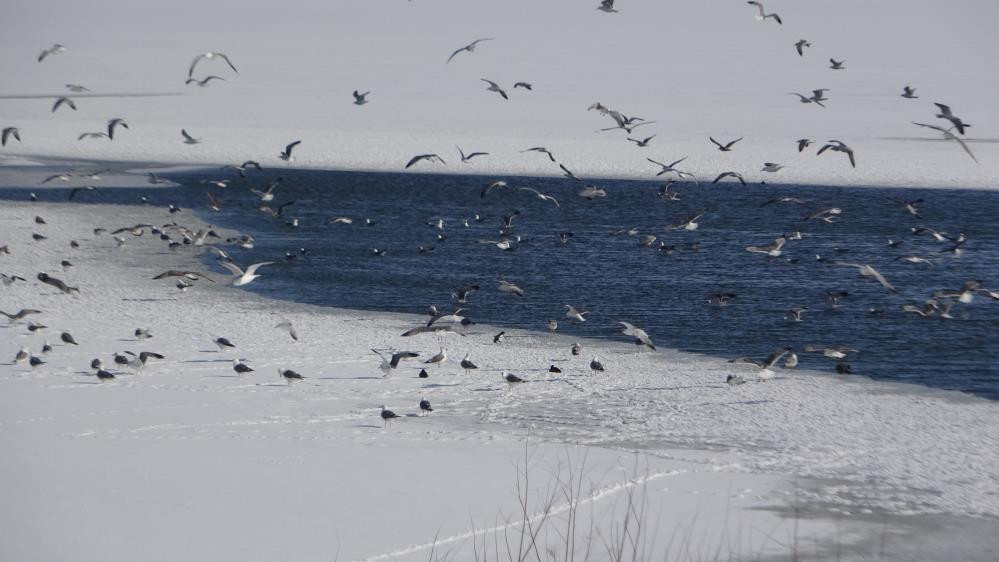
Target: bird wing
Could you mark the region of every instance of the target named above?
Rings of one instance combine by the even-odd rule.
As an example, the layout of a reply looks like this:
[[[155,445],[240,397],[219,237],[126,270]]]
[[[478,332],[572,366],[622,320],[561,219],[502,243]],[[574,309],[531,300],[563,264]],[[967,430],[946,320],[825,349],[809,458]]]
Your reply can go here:
[[[214,53],[215,56],[218,56],[225,60],[228,65],[234,72],[238,73],[238,71],[232,62],[226,54],[222,53]]]
[[[468,46],[465,46],[454,51],[449,57],[446,62],[446,64],[450,62],[459,53],[468,49]]]
[[[950,135],[950,139],[951,138],[960,144],[960,145],[969,156],[977,163],[978,163],[977,159],[972,153],[966,143],[961,139],[954,135]],[[852,159],[852,152],[851,154],[851,161]]]
[[[193,60],[189,68],[189,79],[193,77],[193,73],[198,62],[204,58],[205,58],[205,54],[198,54]]]
[[[287,145],[285,149],[285,153],[289,156],[291,156],[291,154],[294,148],[302,142],[303,141],[297,140]]]
[[[229,260],[219,260],[219,263],[235,275],[240,276],[244,275],[243,270],[237,265],[233,262]]]
[[[711,137],[709,135],[709,140],[713,143],[720,148],[724,148],[723,145]]]
[[[897,292],[896,288],[891,285],[882,274],[881,274],[873,268],[869,266],[866,267],[870,272],[873,277],[883,286],[893,293]]]
[[[246,270],[245,274],[250,276],[254,275],[257,269],[263,266],[273,264],[274,262],[267,261],[269,262],[261,262],[250,265]]]
[[[424,155],[417,155],[410,159],[406,165],[405,168],[407,169],[419,161],[425,158],[427,158],[431,155],[422,154]]]
[[[487,79],[482,78],[479,80],[486,81],[489,85],[490,83],[490,86],[499,90],[501,90],[501,89],[498,84],[492,81]]]
[[[187,140],[192,142],[196,140],[186,132],[183,128],[181,132],[183,137]]]

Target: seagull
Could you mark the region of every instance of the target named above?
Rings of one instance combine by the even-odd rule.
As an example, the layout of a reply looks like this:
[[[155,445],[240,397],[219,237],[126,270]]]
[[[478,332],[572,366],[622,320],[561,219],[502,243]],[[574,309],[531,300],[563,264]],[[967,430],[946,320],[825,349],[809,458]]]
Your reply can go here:
[[[776,173],[785,166],[779,164],[770,162],[766,162],[761,170],[767,172]]]
[[[706,213],[702,212],[686,218],[687,219],[673,223],[664,227],[666,231],[683,229],[684,230],[696,230],[699,226],[698,219],[702,217]]]
[[[26,281],[26,279],[22,277],[15,275],[9,275],[0,273],[0,282],[5,286],[9,286],[13,284],[17,281]]]
[[[468,296],[481,288],[478,284],[471,284],[455,289],[451,294],[452,298],[454,298],[458,304],[465,304]]]
[[[556,332],[558,328],[558,324],[557,320],[553,319],[549,319],[547,322],[547,328],[549,332],[554,333]]]
[[[717,306],[727,306],[731,300],[737,297],[737,295],[732,293],[720,293],[711,293],[706,296],[708,303]]]
[[[788,203],[804,205],[806,201],[799,198],[788,196],[783,196],[781,197],[773,198],[762,204],[761,207],[764,207],[776,203]]]
[[[726,379],[726,384],[733,386],[744,384],[745,382],[744,378],[740,375],[733,374],[729,374]]]
[[[280,181],[273,181],[268,184],[267,188],[263,191],[251,188],[250,191],[258,196],[261,202],[268,202],[273,201],[274,197],[273,191],[280,185]]]
[[[804,348],[805,352],[820,353],[829,358],[842,359],[846,357],[850,352],[855,353],[859,351],[853,348],[843,347],[822,347],[811,345],[806,345]]]
[[[426,364],[444,363],[447,359],[447,355],[446,351],[441,347],[439,353],[428,359],[422,362]]]
[[[871,277],[893,293],[898,292],[885,278],[885,277],[869,265],[849,263],[845,262],[834,262],[833,265],[840,266],[844,266],[857,268],[858,272],[865,277]]]
[[[829,100],[824,97],[824,92],[829,91],[829,89],[815,89],[811,97],[808,97],[796,92],[789,93],[788,95],[795,95],[799,97],[800,102],[805,104],[810,103],[814,103],[819,106],[825,108],[826,106],[821,102]]]
[[[501,331],[493,337],[493,343],[495,344],[499,344],[502,340],[505,334],[505,331]]]
[[[473,152],[467,155],[464,153],[460,147],[456,145],[457,150],[458,149],[462,162],[466,163],[476,156],[488,155],[490,153],[484,152]]]
[[[495,189],[499,189],[506,188],[508,185],[506,181],[500,180],[496,180],[484,185],[480,193],[480,198],[484,198],[491,190]],[[442,225],[443,221],[440,221]]]
[[[157,280],[172,277],[184,277],[191,280],[206,279],[211,282],[215,283],[210,277],[200,272],[184,270],[168,270],[153,277],[152,280]]]
[[[636,343],[646,346],[655,351],[656,347],[652,342],[648,335],[644,330],[633,325],[627,322],[619,321],[618,323],[624,327],[622,331],[623,334],[636,338]]]
[[[601,371],[601,372],[605,370],[603,365],[598,359],[598,357],[594,357],[591,361],[589,365],[591,370],[596,371]]]
[[[608,13],[617,13],[619,10],[614,9],[613,5],[615,0],[601,0],[601,4],[596,9]]]
[[[676,165],[686,160],[686,156],[667,165],[647,157],[646,160],[661,167],[661,170],[656,175],[657,177],[670,172],[676,173],[681,179],[686,176],[688,176],[692,179],[696,179],[692,174],[675,169]]]
[[[785,318],[790,321],[799,322],[803,321],[802,316],[809,308],[806,306],[800,306],[789,309]]]
[[[390,410],[389,410],[382,404],[380,416],[383,419],[384,427],[388,427],[392,419],[400,417]]]
[[[977,163],[978,163],[977,159],[964,141],[947,129],[934,125],[912,122],[916,125],[933,129],[941,133],[945,140],[955,140],[967,154]]]
[[[109,139],[113,140],[115,131],[118,126],[123,127],[128,130],[129,127],[125,120],[120,118],[114,118],[108,121],[107,128],[108,133],[107,135]]]
[[[483,78],[479,79],[486,82],[490,85],[489,86],[486,91],[493,91],[499,93],[503,98],[507,100],[509,99],[507,93],[496,83],[490,80]]]
[[[233,359],[233,370],[240,376],[246,373],[255,371],[253,369],[244,363],[239,359]]]
[[[967,304],[972,302],[975,294],[981,287],[981,281],[972,280],[964,283],[961,289],[957,291],[949,290],[941,290],[933,292],[933,297],[938,298],[956,298],[959,302]]]
[[[201,140],[193,137],[184,129],[182,129],[181,133],[184,139],[184,143],[189,145],[200,144]]]
[[[88,139],[109,138],[107,133],[103,132],[85,132],[78,135],[78,140]]]
[[[825,294],[827,300],[831,308],[839,308],[839,301],[849,296],[849,293],[845,291],[827,291]]]
[[[600,188],[593,186],[587,186],[578,193],[579,196],[589,200],[592,200],[599,197],[602,198],[607,196],[606,191]]]
[[[915,95],[915,89],[907,85],[908,86],[904,86],[903,91],[901,97],[909,99],[918,99],[918,96]]]
[[[530,91],[534,90],[532,84],[526,82],[520,81],[521,82],[516,82],[513,87],[515,89],[519,87],[521,87]]]
[[[74,345],[79,345],[75,340],[72,335],[68,332],[61,332],[60,338],[63,343]]]
[[[473,370],[479,368],[470,359],[470,353],[466,353],[466,354],[460,363],[461,369],[462,367],[467,375],[469,370]]]
[[[407,169],[422,160],[427,160],[431,162],[436,161],[446,165],[446,163],[439,155],[435,154],[421,154],[413,157],[409,160],[405,167]]]
[[[647,147],[649,142],[657,135],[653,135],[648,137],[641,140],[628,137],[627,140],[636,143],[636,147]]]
[[[142,341],[153,337],[149,329],[140,328],[136,328],[133,334],[139,341]]]
[[[481,38],[483,39],[478,39],[469,44],[454,51],[447,60],[446,64],[451,62],[452,59],[461,52],[466,51],[472,53],[477,45],[481,42],[485,41],[494,40],[494,38]]]
[[[716,145],[720,151],[725,152],[731,151],[731,147],[736,143],[743,139],[745,137],[741,137],[728,143],[723,145],[716,140],[709,136],[709,140]]]
[[[30,355],[30,350],[27,348],[21,348],[16,354],[14,360],[14,364],[18,364],[28,359]]]
[[[198,63],[202,60],[211,60],[217,57],[223,59],[234,72],[238,73],[238,71],[226,54],[219,52],[207,52],[196,56],[189,67],[189,79],[193,77],[193,73]]]
[[[848,156],[852,167],[856,168],[854,154],[853,150],[842,142],[837,140],[829,140],[826,145],[825,145],[818,150],[817,155],[821,155],[825,150],[832,150],[838,152],[846,153]]]
[[[555,204],[556,208],[560,208],[559,204],[555,197],[544,194],[532,188],[526,187],[522,187],[517,190],[524,191],[528,191],[534,194],[536,198],[537,198],[543,201],[550,201]]]
[[[289,385],[294,381],[299,380],[303,380],[305,377],[298,373],[292,370],[288,369],[284,369],[278,368],[278,372],[279,376],[283,377]]]
[[[236,346],[231,341],[224,337],[218,337],[212,340],[214,344],[219,347],[220,352],[225,350],[225,348],[235,348]]]
[[[833,223],[835,218],[842,214],[842,209],[837,207],[826,208],[820,209],[808,215],[803,219],[804,221],[813,220],[820,220],[829,223]]]
[[[74,291],[79,293],[79,288],[69,286],[64,282],[56,278],[50,276],[46,273],[42,272],[37,274],[37,279],[42,282],[58,289],[66,294],[70,294]]]
[[[511,293],[515,295],[520,297],[524,296],[524,292],[521,288],[514,284],[504,280],[499,281],[498,289],[500,292]]]
[[[51,112],[56,112],[62,105],[66,105],[76,112],[77,108],[75,103],[68,97],[59,97],[55,102],[52,108]]]
[[[769,18],[773,18],[778,24],[782,25],[782,21],[778,14],[774,13],[766,14],[762,3],[755,0],[751,0],[746,3],[756,6],[759,12],[758,16],[755,16],[758,21],[764,21]]]
[[[9,138],[12,137],[21,142],[20,132],[17,127],[7,127],[2,130],[2,136],[0,136],[0,146],[5,146]]]
[[[12,324],[15,320],[20,320],[32,314],[40,314],[41,311],[33,309],[20,309],[17,313],[13,314],[8,313],[0,310],[0,314],[7,317]]]
[[[747,246],[746,250],[753,253],[761,253],[772,257],[776,257],[780,256],[782,252],[781,249],[786,242],[786,237],[780,236],[773,241],[770,245],[764,246]]]
[[[560,163],[559,166],[562,170],[565,176],[570,179],[581,182],[582,180],[573,174],[570,170]]]
[[[210,75],[200,80],[189,77],[185,82],[186,86],[193,83],[196,84],[200,87],[204,87],[208,86],[211,80],[219,80],[224,81],[226,80],[222,77],[214,75]]]
[[[958,117],[953,114],[949,106],[938,103],[933,103],[939,108],[940,113],[935,115],[935,117],[947,120],[951,122],[961,135],[965,134],[965,128],[972,125],[965,123]]]
[[[581,354],[582,349],[581,345],[577,342],[575,342],[571,347],[571,353],[573,356],[577,356]]]
[[[382,351],[372,349],[381,359],[381,363],[379,367],[386,378],[392,370],[396,369],[401,361],[404,360],[418,357],[417,353],[407,351],[397,352],[393,352],[390,356],[386,357]]]
[[[275,262],[261,262],[250,265],[245,271],[230,260],[219,260],[220,264],[231,272],[236,276],[232,281],[232,285],[237,286],[242,286],[248,284],[260,276],[256,274],[257,269],[262,266],[273,264]]]
[[[728,171],[722,173],[718,175],[712,183],[717,183],[721,180],[727,177],[731,177],[736,178],[744,187],[746,184],[742,175],[736,172],[732,171]]]
[[[298,334],[290,320],[283,319],[279,324],[275,325],[275,328],[280,329],[286,331],[289,335],[294,341],[298,341]]]
[[[760,367],[759,378],[765,380],[773,378],[774,374],[770,369],[775,364],[784,356],[792,351],[793,348],[789,346],[783,346],[773,351],[769,356],[762,360],[743,357],[729,360],[730,363],[740,363],[738,362],[750,363]]]
[[[90,92],[91,90],[81,85],[73,84],[65,84],[66,88],[75,93]]]
[[[831,58],[829,59],[831,64],[830,68],[834,70],[842,70],[846,68],[842,65],[845,63],[845,60],[841,61],[836,61],[835,59]]]
[[[585,322],[584,315],[590,312],[583,310],[581,311],[577,309],[570,305],[564,305],[567,309],[565,316],[570,319],[575,320],[578,322]]]
[[[552,162],[557,162],[554,156],[547,148],[543,147],[533,147],[525,150],[520,151],[521,153],[530,152],[537,152],[542,153],[547,155]]]
[[[278,156],[283,160],[289,162],[293,162],[294,160],[292,154],[292,152],[296,146],[300,144],[302,140],[297,140],[287,145],[285,149]]]
[[[797,42],[794,45],[799,55],[799,56],[803,56],[804,48],[810,47],[813,45],[805,39],[802,39]]]
[[[66,47],[60,44],[54,44],[53,46],[47,49],[43,50],[37,58],[37,62],[42,62],[46,58],[51,55],[60,54],[66,52]]]
[[[420,403],[419,401],[419,406],[421,410],[421,415],[426,415],[433,411],[433,409],[429,401],[422,397]]]
[[[503,371],[500,376],[508,383],[512,386],[514,384],[527,382],[519,376]]]

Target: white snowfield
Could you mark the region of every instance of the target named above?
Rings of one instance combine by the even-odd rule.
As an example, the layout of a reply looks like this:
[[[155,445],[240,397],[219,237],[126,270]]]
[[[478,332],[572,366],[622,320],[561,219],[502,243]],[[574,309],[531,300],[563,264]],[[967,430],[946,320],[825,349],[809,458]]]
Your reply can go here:
[[[764,559],[802,553],[818,558],[905,560],[987,559],[998,545],[994,530],[999,508],[999,405],[965,394],[783,369],[776,380],[757,382],[754,367],[671,351],[637,353],[631,343],[582,341],[583,353],[573,358],[570,339],[514,330],[498,345],[488,325],[441,342],[432,334],[401,338],[403,331],[426,322],[425,317],[338,310],[268,301],[227,285],[224,269],[200,261],[193,246],[170,252],[156,236],[124,234],[125,246],[92,229],[178,222],[195,229],[205,227],[190,211],[170,215],[164,207],[12,202],[0,209],[1,241],[11,253],[0,257],[0,271],[27,279],[0,288],[0,311],[42,310],[16,322],[0,321],[0,528],[0,560],[385,560],[472,559],[473,548],[506,557],[508,540],[516,558],[523,519],[540,528],[539,549],[563,548],[566,523],[575,515],[579,558],[589,535],[595,561],[611,559],[603,543],[622,536],[630,499],[640,506],[644,560]],[[384,379],[371,347],[419,352]],[[172,279],[151,279],[167,269],[202,271],[212,277],[181,293]],[[140,371],[114,365],[111,353],[124,351],[161,353]],[[68,296],[34,279],[41,270],[81,289]],[[517,502],[517,473],[530,465],[527,509]],[[102,383],[88,367],[98,357],[118,376]],[[10,362],[22,347],[46,362],[35,367]],[[306,379],[288,386],[277,369],[293,369]],[[383,404],[400,416],[386,429],[378,413]],[[423,365],[443,345],[449,352],[445,364]],[[479,368],[466,374],[456,361],[467,352]],[[299,342],[275,326],[287,318],[297,328]],[[504,369],[528,381],[511,387],[500,378]],[[232,359],[242,359],[255,370],[237,377]],[[221,353],[211,340],[221,335],[237,346]],[[732,388],[723,381],[733,371],[750,381]],[[587,365],[596,354],[608,370],[594,375]],[[421,418],[418,403],[425,397],[435,411]],[[34,179],[50,171],[38,166],[21,172]],[[62,331],[71,332],[79,346],[61,344]],[[154,337],[139,342],[132,333],[146,328]],[[31,333],[29,320],[48,327]],[[261,267],[265,279],[281,269]],[[40,354],[45,340],[55,349]]]
[[[708,182],[724,171],[736,171],[752,182],[995,188],[999,177],[999,113],[994,98],[999,86],[998,2],[983,0],[942,3],[925,0],[845,0],[834,3],[771,1],[764,4],[784,21],[755,21],[756,8],[743,1],[619,1],[616,14],[597,11],[598,1],[438,0],[299,3],[101,0],[90,2],[38,0],[0,5],[6,44],[0,56],[0,125],[21,127],[23,142],[9,142],[0,154],[60,156],[109,160],[226,164],[255,158],[266,165],[285,165],[277,155],[290,141],[301,140],[293,164],[298,167],[398,171],[416,154],[439,153],[448,164],[420,162],[413,172],[559,175],[561,170],[541,154],[520,151],[543,145],[579,177],[651,178],[658,169],[645,158],[668,162],[687,156],[681,168]],[[979,161],[978,165],[956,143],[911,122],[951,125],[936,117],[934,102],[948,104],[970,127],[965,138]],[[588,108],[593,102],[655,123],[625,131],[594,132],[615,122]],[[211,51],[228,54],[239,73],[217,58],[198,62],[193,77],[220,76],[204,87],[184,83],[195,55]],[[113,117],[125,118],[130,129],[119,129],[115,139],[76,139],[83,132],[98,132]],[[856,151],[856,170],[842,153],[815,153],[829,139],[841,140]],[[791,92],[806,94],[828,88],[826,108],[800,102]],[[74,98],[79,110],[50,111],[56,94]],[[68,49],[36,63],[39,53],[56,42]],[[718,152],[708,136],[724,143],[745,136],[730,152]],[[456,147],[490,154],[461,163]],[[473,52],[463,52],[444,64],[454,50],[484,37]],[[499,83],[510,99],[486,90],[485,78]],[[365,105],[354,105],[353,90],[370,91]],[[761,172],[764,161],[786,166],[775,174]],[[793,45],[802,38],[813,44],[800,57]],[[657,136],[643,149],[625,139]],[[817,142],[800,154],[795,142],[802,137]],[[73,95],[66,83],[84,85],[92,91]],[[906,85],[915,88],[916,100],[900,97]],[[831,70],[829,59],[844,60],[845,70]],[[182,128],[201,143],[185,144]],[[127,94],[180,94],[174,96],[134,97]],[[534,89],[512,88],[520,80]],[[13,100],[6,96],[50,96]]]

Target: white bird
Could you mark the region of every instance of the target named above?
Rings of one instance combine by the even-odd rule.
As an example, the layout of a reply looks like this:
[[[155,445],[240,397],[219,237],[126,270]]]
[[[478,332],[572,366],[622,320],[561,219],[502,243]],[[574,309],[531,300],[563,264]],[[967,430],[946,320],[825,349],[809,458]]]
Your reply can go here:
[[[192,144],[197,144],[201,142],[201,140],[193,137],[184,129],[182,129],[181,133],[184,139],[185,144],[194,145]]]
[[[234,72],[238,73],[238,71],[226,54],[219,52],[207,52],[196,56],[190,65],[188,78],[192,78],[196,65],[202,60],[212,60],[216,58],[222,58]]]
[[[524,291],[519,287],[515,284],[504,280],[499,281],[498,289],[500,292],[511,293],[521,297],[524,295]]]
[[[818,150],[817,155],[821,155],[825,150],[830,150],[847,154],[852,167],[856,168],[854,153],[852,149],[842,142],[837,140],[829,140],[827,144],[822,147]]]
[[[289,335],[294,341],[298,341],[298,334],[296,330],[291,321],[286,319],[282,319],[280,323],[275,326],[275,328],[280,329],[286,331]]]
[[[786,242],[786,237],[782,236],[775,239],[774,242],[766,246],[746,246],[746,251],[765,254],[772,257],[776,257],[780,256],[782,252],[781,249]]]
[[[623,326],[622,334],[636,338],[636,342],[644,345],[653,350],[657,350],[655,346],[652,342],[648,335],[644,330],[633,325],[627,322],[619,321],[618,323]]]
[[[479,43],[485,41],[494,40],[494,38],[481,38],[483,39],[478,39],[469,44],[454,51],[449,57],[446,62],[446,64],[451,62],[452,59],[458,54],[464,51],[471,53]]]
[[[224,267],[230,271],[236,276],[231,283],[235,286],[242,286],[248,284],[260,276],[256,274],[257,269],[263,266],[272,264],[275,262],[261,262],[250,265],[245,271],[230,260],[220,260],[219,263]]]
[[[285,149],[278,156],[283,160],[289,162],[293,162],[294,160],[292,153],[295,147],[301,143],[301,140],[297,140],[287,145]]]
[[[354,102],[352,102],[356,105],[363,105],[369,102],[366,98],[370,93],[370,90],[363,93],[359,93],[358,89],[353,91]]]
[[[590,312],[583,310],[581,311],[570,305],[564,305],[567,309],[565,316],[570,319],[574,320],[578,322],[585,322],[584,315]]]
[[[55,44],[49,48],[42,51],[36,60],[40,63],[46,58],[51,55],[59,54],[63,53],[67,51],[66,47],[60,44]]]
[[[509,99],[507,93],[496,83],[490,80],[483,78],[479,79],[486,82],[490,85],[489,86],[486,91],[491,91],[499,93],[503,98],[507,100]]]
[[[729,363],[738,363],[742,362],[754,364],[760,368],[758,378],[762,380],[768,380],[774,378],[775,374],[770,368],[779,361],[785,355],[792,352],[793,347],[787,346],[783,346],[773,351],[768,357],[761,361],[756,359],[743,357],[730,360]]]
[[[970,127],[971,125],[963,122],[959,117],[955,116],[949,106],[938,103],[933,103],[939,108],[940,112],[934,116],[938,118],[945,119],[951,122],[961,135],[965,135],[965,127]]]
[[[593,186],[585,186],[578,194],[579,196],[589,200],[596,198],[603,198],[608,195],[604,189]]]
[[[885,277],[869,265],[843,262],[834,262],[833,265],[840,266],[855,267],[862,276],[872,278],[893,293],[898,291],[887,281]]]
[[[542,193],[532,188],[522,187],[518,190],[524,191],[528,191],[534,194],[536,198],[537,198],[543,201],[550,201],[555,204],[556,208],[561,208],[556,198]]]
[[[913,122],[913,124],[923,127],[927,127],[940,132],[945,140],[955,140],[967,154],[977,163],[978,163],[977,159],[964,141],[947,129],[934,125]]]
[[[422,363],[426,364],[444,363],[447,359],[447,355],[446,351],[441,347],[439,353],[428,359]]]
[[[250,189],[250,191],[258,196],[262,202],[268,202],[273,200],[274,198],[273,190],[279,185],[279,181],[273,181],[267,185],[267,189],[263,191],[255,189]]]
[[[764,21],[769,18],[774,19],[777,23],[782,25],[782,21],[778,14],[774,13],[766,14],[762,3],[755,0],[751,0],[746,3],[753,5],[757,7],[759,14],[755,16],[758,21]]]
[[[777,163],[765,162],[761,170],[766,172],[775,173],[784,167],[784,166]]]
[[[387,356],[380,350],[372,349],[372,351],[380,357],[381,361],[379,368],[383,371],[383,376],[388,377],[392,370],[396,369],[402,360],[419,357],[417,353],[407,351],[397,352],[392,352],[392,354]]]

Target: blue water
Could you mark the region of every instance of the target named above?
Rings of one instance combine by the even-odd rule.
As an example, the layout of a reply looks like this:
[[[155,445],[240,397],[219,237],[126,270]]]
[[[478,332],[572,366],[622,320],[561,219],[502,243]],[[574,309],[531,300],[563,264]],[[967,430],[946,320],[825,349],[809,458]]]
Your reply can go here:
[[[545,331],[548,318],[558,319],[561,333],[626,340],[615,321],[624,320],[645,328],[657,345],[722,357],[765,356],[778,345],[850,346],[862,352],[847,359],[854,372],[872,377],[965,391],[999,400],[999,302],[979,294],[971,304],[954,304],[952,320],[920,317],[900,310],[904,302],[922,303],[936,289],[959,289],[966,280],[977,279],[999,291],[999,194],[982,191],[751,185],[676,185],[682,199],[673,202],[656,197],[660,182],[600,180],[608,197],[589,201],[576,196],[581,184],[562,178],[506,177],[512,187],[531,187],[558,198],[561,209],[516,189],[494,190],[482,199],[481,188],[490,178],[474,176],[267,170],[212,191],[222,202],[222,213],[206,211],[203,179],[226,177],[226,172],[165,175],[183,186],[168,190],[105,190],[102,198],[86,196],[87,202],[136,202],[140,192],[155,204],[191,207],[213,224],[255,234],[254,250],[230,249],[237,263],[276,260],[248,289],[274,298],[347,308],[423,313],[431,303],[447,309],[452,289],[475,282],[482,287],[465,306],[468,318],[483,323]],[[284,178],[271,205],[294,201],[280,218],[270,218],[254,210],[259,203],[248,188],[260,188],[279,174]],[[909,232],[916,225],[968,236],[961,256],[939,253],[949,245]],[[509,252],[478,240],[498,240],[500,216],[517,210],[512,232],[524,240]],[[747,253],[746,245],[766,245],[783,232],[801,231],[804,239],[787,243],[781,258]],[[899,289],[895,295],[850,268],[829,265],[836,260],[871,264]],[[636,237],[610,233],[633,226],[677,248],[669,255],[639,245]],[[837,206],[844,211],[835,224],[802,220],[812,209]],[[816,354],[799,353],[803,367],[834,373],[835,361]],[[663,226],[703,211],[699,230],[665,232]],[[591,311],[585,323],[577,324],[564,317],[565,303]],[[497,279],[513,281],[527,292],[522,298],[496,291]],[[738,296],[725,308],[706,303],[707,293],[728,292]],[[827,290],[846,290],[851,295],[833,310],[825,300]],[[897,201],[921,199],[922,218],[905,213]],[[805,199],[808,205],[761,204],[784,194]],[[795,306],[809,306],[802,323],[785,321],[786,311]],[[909,253],[931,258],[936,265],[911,264],[894,259]],[[352,225],[327,225],[327,218],[352,216]],[[558,243],[557,232],[574,233],[567,245]],[[426,224],[440,217],[446,222],[442,231]],[[289,261],[285,252],[299,253],[301,247],[310,252]],[[902,247],[889,248],[887,239],[904,240]],[[298,229],[285,226],[293,216],[301,220]],[[419,254],[418,245],[433,245],[432,253]],[[386,249],[385,256],[374,256],[373,248]]]

